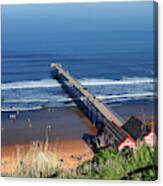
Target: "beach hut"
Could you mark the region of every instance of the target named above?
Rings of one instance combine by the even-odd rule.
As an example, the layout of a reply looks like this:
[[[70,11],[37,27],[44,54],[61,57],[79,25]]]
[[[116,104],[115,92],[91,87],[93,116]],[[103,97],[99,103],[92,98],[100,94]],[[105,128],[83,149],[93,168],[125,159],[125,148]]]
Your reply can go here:
[[[122,150],[124,148],[135,148],[137,143],[136,142],[133,138],[130,137],[132,136],[128,136],[124,139],[125,140],[121,142],[118,146],[118,150]]]
[[[142,141],[142,142],[151,146],[155,146],[157,142],[157,137],[156,133],[153,129],[147,133],[144,137]]]

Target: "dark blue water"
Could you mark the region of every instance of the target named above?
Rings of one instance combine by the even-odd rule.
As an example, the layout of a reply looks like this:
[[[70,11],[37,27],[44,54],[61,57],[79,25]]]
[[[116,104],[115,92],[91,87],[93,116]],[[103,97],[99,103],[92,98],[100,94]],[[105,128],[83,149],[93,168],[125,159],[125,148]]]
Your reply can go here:
[[[52,79],[50,65],[52,63],[59,63],[84,85],[99,98],[108,104],[123,103],[127,101],[147,101],[153,99],[154,89],[154,62],[153,39],[154,35],[152,21],[152,3],[147,3],[143,4],[137,3],[123,6],[118,4],[103,3],[96,5],[87,4],[80,5],[42,5],[6,6],[2,7],[2,110],[35,109],[52,106],[56,107],[72,105],[71,99],[65,94],[58,83]],[[108,13],[108,10],[118,9],[120,13]],[[139,8],[137,16],[131,12],[135,11],[135,7]],[[120,14],[124,17],[121,21]]]

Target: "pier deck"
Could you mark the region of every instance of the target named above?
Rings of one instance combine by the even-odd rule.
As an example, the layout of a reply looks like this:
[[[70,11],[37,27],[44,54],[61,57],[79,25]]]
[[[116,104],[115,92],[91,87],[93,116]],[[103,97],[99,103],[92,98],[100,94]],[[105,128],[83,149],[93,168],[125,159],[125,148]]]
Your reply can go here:
[[[52,68],[56,70],[59,76],[63,76],[67,81],[69,85],[69,86],[73,86],[80,91],[83,96],[82,98],[88,100],[106,119],[107,120],[111,122],[114,122],[118,127],[122,127],[122,126],[124,123],[123,119],[114,112],[111,108],[107,107],[97,98],[91,93],[83,86],[81,85],[79,81],[75,80],[67,71],[63,70],[63,68],[58,64],[52,64]]]

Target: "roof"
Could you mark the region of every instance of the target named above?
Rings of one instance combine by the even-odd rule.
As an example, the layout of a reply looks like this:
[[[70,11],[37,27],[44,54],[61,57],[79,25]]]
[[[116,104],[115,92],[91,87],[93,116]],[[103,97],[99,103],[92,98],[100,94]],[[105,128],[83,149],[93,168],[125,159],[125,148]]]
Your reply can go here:
[[[133,137],[135,140],[142,139],[143,137],[143,136],[150,132],[144,123],[139,119],[134,116],[131,116],[123,126],[122,128],[130,134],[132,138]]]

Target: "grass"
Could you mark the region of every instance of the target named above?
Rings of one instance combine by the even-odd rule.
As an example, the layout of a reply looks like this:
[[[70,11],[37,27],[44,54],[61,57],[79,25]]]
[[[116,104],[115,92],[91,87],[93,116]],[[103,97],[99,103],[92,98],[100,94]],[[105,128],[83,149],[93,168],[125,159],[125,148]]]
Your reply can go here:
[[[20,148],[20,146],[17,146],[16,153],[16,157],[12,157],[14,156],[10,157],[16,160],[10,164],[11,169],[8,173],[2,172],[2,176],[24,177],[47,177],[53,174],[57,171],[60,166],[58,158],[56,153],[48,150],[48,143],[44,143],[37,141],[36,141],[31,144],[30,145],[29,149],[25,155],[23,155],[24,153],[24,149]],[[2,165],[5,166],[5,162],[2,162]]]
[[[30,145],[30,147],[28,151],[22,159],[22,152],[20,148],[17,148],[16,161],[12,166],[12,170],[11,174],[2,174],[2,176],[27,177],[43,177],[47,178],[48,177],[54,178],[89,179],[97,179],[118,180],[122,179],[123,180],[144,180],[149,181],[157,179],[157,150],[154,148],[147,145],[141,145],[134,149],[125,149],[122,151],[118,151],[114,149],[108,149],[102,150],[96,153],[93,159],[85,162],[80,165],[77,169],[67,171],[63,171],[59,160],[56,153],[48,150],[48,141],[44,144],[39,142],[35,142]]]
[[[141,145],[135,149],[126,149],[122,151],[118,151],[111,149],[103,150],[97,153],[92,161],[89,161],[84,163],[79,167],[78,168],[76,172],[76,175],[72,175],[73,178],[86,179],[99,179],[120,180],[144,180],[149,181],[156,180],[157,178],[157,157],[156,150],[153,148],[149,146],[145,145]],[[64,177],[70,178],[72,176],[69,174]]]

